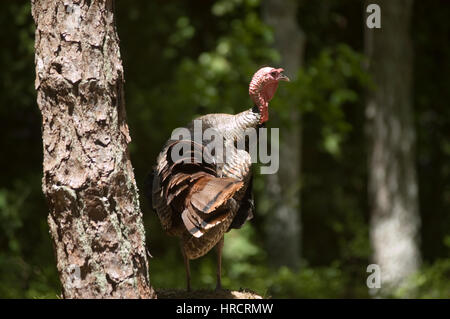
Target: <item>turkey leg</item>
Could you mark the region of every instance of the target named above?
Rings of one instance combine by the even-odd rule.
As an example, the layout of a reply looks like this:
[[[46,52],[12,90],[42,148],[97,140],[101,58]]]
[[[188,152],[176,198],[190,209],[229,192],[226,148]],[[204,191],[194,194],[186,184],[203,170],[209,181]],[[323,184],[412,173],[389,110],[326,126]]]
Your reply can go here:
[[[181,249],[184,261],[186,271],[186,275],[187,291],[189,292],[191,291],[190,280],[190,263],[189,259],[186,254],[183,248],[183,246],[181,243]]]
[[[223,236],[216,246],[217,252],[217,279],[216,290],[218,290],[222,289],[221,282],[221,267],[222,255],[222,251],[224,243],[224,238]]]

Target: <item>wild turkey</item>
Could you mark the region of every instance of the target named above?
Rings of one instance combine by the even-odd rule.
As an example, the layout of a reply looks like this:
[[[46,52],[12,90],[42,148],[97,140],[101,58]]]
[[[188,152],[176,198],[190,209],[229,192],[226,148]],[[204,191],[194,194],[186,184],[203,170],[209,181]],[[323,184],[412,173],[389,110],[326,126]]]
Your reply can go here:
[[[275,94],[279,81],[289,81],[281,68],[263,67],[254,74],[249,86],[249,92],[254,104],[253,108],[235,115],[225,114],[211,114],[200,117],[202,129],[212,128],[222,136],[224,149],[231,154],[222,164],[212,158],[205,159],[207,140],[199,142],[193,139],[169,140],[159,155],[150,180],[151,190],[150,199],[164,229],[167,233],[181,238],[181,247],[186,268],[187,288],[190,291],[190,273],[189,260],[203,256],[216,245],[218,253],[217,282],[216,290],[221,288],[221,256],[225,233],[233,228],[239,228],[249,219],[253,217],[252,179],[251,172],[251,158],[247,150],[236,148],[236,142],[245,138],[244,130],[248,128],[256,128],[268,120],[268,104]],[[175,160],[171,156],[175,148],[179,149],[183,147],[189,150]],[[194,125],[192,121],[186,128],[193,133]]]

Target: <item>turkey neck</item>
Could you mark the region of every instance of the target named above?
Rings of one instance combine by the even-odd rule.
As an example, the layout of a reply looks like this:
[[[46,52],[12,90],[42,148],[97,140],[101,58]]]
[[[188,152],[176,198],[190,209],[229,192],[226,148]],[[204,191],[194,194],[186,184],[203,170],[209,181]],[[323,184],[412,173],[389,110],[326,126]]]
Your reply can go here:
[[[258,106],[253,106],[255,107],[234,115],[228,114],[209,114],[196,119],[202,121],[202,129],[212,128],[218,131],[225,139],[225,143],[233,143],[243,137],[246,129],[259,127],[261,116]],[[187,127],[192,131],[194,130],[194,125],[192,121]]]
[[[254,107],[250,109],[237,114],[234,117],[234,123],[233,123],[236,130],[237,131],[246,130],[244,129],[251,128],[257,128],[260,124],[261,115],[257,106],[254,106]]]

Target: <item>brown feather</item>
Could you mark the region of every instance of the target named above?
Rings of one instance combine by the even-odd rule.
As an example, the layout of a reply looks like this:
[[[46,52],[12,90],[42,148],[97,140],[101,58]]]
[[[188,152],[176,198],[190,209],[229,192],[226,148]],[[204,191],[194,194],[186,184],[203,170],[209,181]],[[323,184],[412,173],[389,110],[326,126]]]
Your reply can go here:
[[[202,236],[203,234],[199,228],[194,224],[190,215],[189,209],[186,208],[182,213],[181,216],[184,224],[186,228],[194,237],[198,238]]]
[[[193,206],[200,211],[207,214],[213,211],[231,197],[243,186],[243,182],[230,178],[225,178],[205,177],[198,181],[193,188],[193,192],[190,200]]]

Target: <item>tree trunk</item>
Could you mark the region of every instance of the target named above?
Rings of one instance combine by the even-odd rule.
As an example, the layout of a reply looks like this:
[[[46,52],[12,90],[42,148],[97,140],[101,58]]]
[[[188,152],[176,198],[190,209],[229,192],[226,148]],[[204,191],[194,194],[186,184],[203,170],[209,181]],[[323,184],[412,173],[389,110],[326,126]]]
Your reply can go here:
[[[43,146],[43,190],[49,204],[50,211],[48,221],[53,241],[64,298],[149,298],[155,296],[149,281],[144,228],[138,198],[138,194],[127,146],[130,140],[126,119],[123,91],[123,71],[119,48],[119,41],[115,26],[113,0],[98,0],[94,1],[72,0],[59,1],[47,0],[32,0],[32,12],[36,25],[35,53],[37,102],[42,114]]]
[[[412,0],[403,0],[389,1],[371,1],[367,3],[379,3],[381,10],[381,29],[373,29],[365,28],[365,49],[369,59],[369,69],[376,87],[369,95],[366,110],[368,121],[368,135],[370,143],[368,170],[369,174],[369,197],[371,201],[371,220],[370,231],[374,262],[380,266],[381,271],[382,289],[390,290],[401,285],[406,277],[416,271],[420,265],[420,252],[418,247],[420,220],[418,212],[418,188],[416,176],[414,147],[415,141],[415,131],[413,121],[412,82],[413,77],[412,48],[410,33],[410,23],[412,11]]]
[[[266,193],[273,204],[267,223],[267,243],[269,255],[269,259],[273,266],[280,266],[284,265],[293,268],[298,267],[300,261],[301,251],[300,195],[301,131],[301,119],[300,114],[295,105],[291,105],[289,127],[280,127],[280,165],[278,173],[267,176]],[[273,27],[275,39],[274,45],[281,55],[281,65],[293,81],[303,61],[305,36],[298,26],[296,15],[299,1],[291,0],[287,1],[271,0],[264,0],[263,5],[263,15],[265,23]]]

